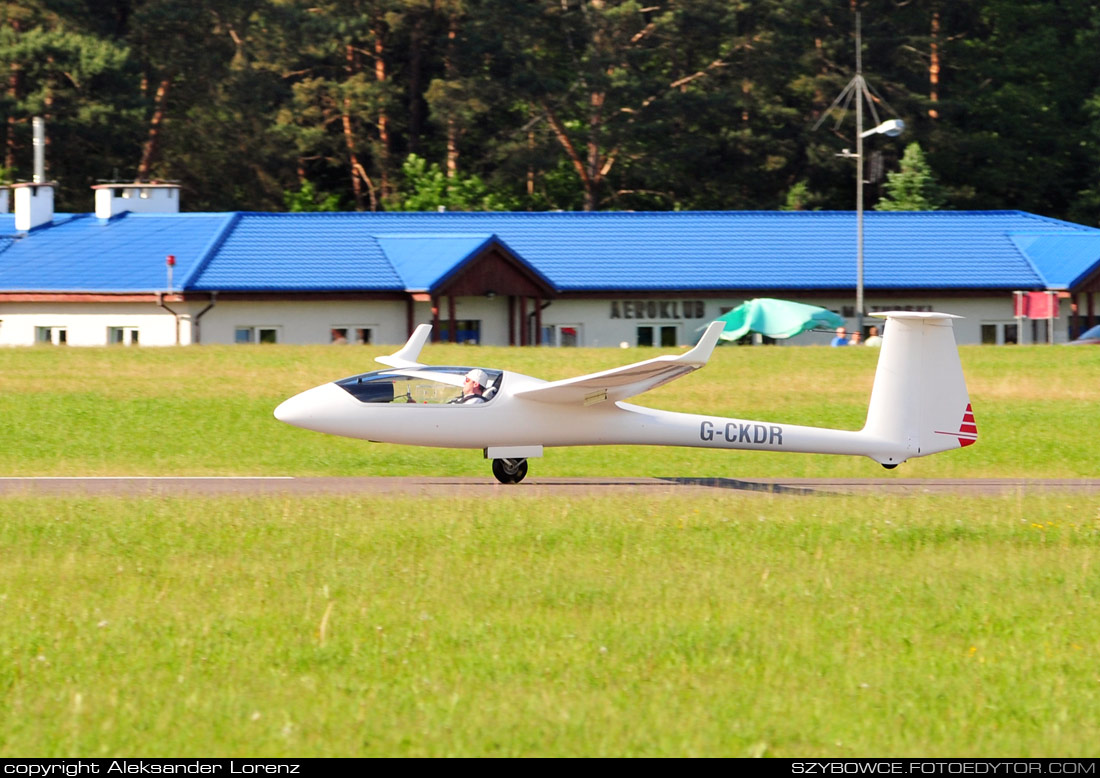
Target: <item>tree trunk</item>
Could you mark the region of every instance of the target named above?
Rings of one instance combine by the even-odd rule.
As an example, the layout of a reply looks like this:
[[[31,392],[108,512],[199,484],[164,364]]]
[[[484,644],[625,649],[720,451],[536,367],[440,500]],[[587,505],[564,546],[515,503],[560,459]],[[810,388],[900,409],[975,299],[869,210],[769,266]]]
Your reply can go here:
[[[453,112],[447,117],[446,128],[446,175],[448,179],[452,179],[457,175],[458,165],[458,126]],[[451,82],[456,76],[456,69],[454,61],[455,53],[455,45],[458,28],[457,14],[452,14],[449,19],[447,38],[448,38],[444,65],[446,77]]]
[[[542,107],[547,117],[549,124],[573,165],[582,183],[584,190],[584,210],[591,211],[596,210],[596,182],[593,181],[587,166],[569,137],[563,124],[546,101],[542,101]],[[598,173],[598,168],[592,168],[593,171]]]
[[[408,57],[408,152],[415,154],[419,154],[423,122],[423,100],[421,94],[421,87],[423,63],[423,51],[424,21],[422,16],[418,15],[410,33],[410,45]]]
[[[362,187],[362,179],[359,173],[362,167],[357,154],[354,131],[350,113],[351,107],[350,97],[345,96],[343,100],[343,109],[341,115],[342,129],[348,156],[348,168],[356,211],[364,211],[364,205]],[[348,43],[345,47],[345,68],[349,78],[354,74],[356,67],[354,47]]]
[[[355,147],[354,133],[349,112],[350,100],[344,99],[344,110],[341,117],[344,137],[348,155],[349,171],[356,211],[363,211],[364,207],[362,187],[362,179],[359,172],[362,168]]]
[[[15,165],[16,148],[15,137],[16,118],[12,110],[6,118],[6,134],[4,142],[3,167],[9,171],[14,171]],[[8,96],[13,103],[18,99],[22,74],[22,66],[16,62],[12,62],[9,67]]]
[[[160,144],[160,133],[165,114],[165,107],[167,95],[172,83],[172,76],[166,76],[159,84],[154,96],[154,106],[148,129],[147,138],[143,146],[141,159],[138,166],[136,178],[137,181],[148,181],[152,164],[159,150]]]
[[[380,111],[378,118],[378,130],[380,146],[380,158],[377,163],[380,171],[380,185],[382,197],[385,198],[391,194],[389,175],[392,153],[392,143],[389,126],[389,117],[383,102],[383,107]],[[375,76],[376,80],[380,85],[385,83],[387,79],[386,63],[384,57],[385,52],[381,25],[377,23],[372,32],[374,39],[373,47]]]
[[[932,13],[931,28],[930,65],[929,69],[930,101],[933,105],[928,112],[929,118],[936,119],[940,116],[935,106],[938,102],[938,95],[940,68],[939,36],[940,32],[940,17],[939,8],[934,8]]]
[[[527,145],[529,157],[528,162],[526,180],[526,192],[529,198],[534,196],[535,188],[535,171],[533,165],[535,147],[536,146],[534,129],[529,129],[527,135]]]
[[[587,144],[587,162],[588,172],[587,181],[591,184],[585,188],[585,200],[584,211],[595,211],[597,206],[596,195],[596,186],[601,176],[600,137],[603,124],[603,109],[607,93],[601,92],[591,92],[589,99],[588,135]]]
[[[15,111],[10,111],[6,119],[6,135],[4,139],[3,165],[10,175],[14,172],[16,152],[15,132],[16,122]],[[15,105],[21,91],[22,77],[22,67],[21,63],[14,61],[9,64],[9,72],[7,93],[10,101]],[[20,21],[16,19],[11,19],[11,27],[17,37],[21,31]]]

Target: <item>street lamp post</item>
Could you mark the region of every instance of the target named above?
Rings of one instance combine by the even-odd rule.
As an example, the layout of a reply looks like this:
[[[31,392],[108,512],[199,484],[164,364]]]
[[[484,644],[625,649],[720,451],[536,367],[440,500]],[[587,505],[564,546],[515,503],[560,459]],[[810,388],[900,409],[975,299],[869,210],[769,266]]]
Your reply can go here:
[[[856,165],[857,264],[856,273],[856,309],[857,331],[862,333],[864,311],[864,199],[863,195],[864,175],[864,139],[878,133],[895,138],[904,130],[905,124],[901,119],[880,120],[870,88],[862,74],[861,14],[856,11],[856,74],[813,127],[815,131],[829,115],[832,110],[843,102],[844,112],[854,97],[855,101],[856,149],[854,155],[846,147],[838,156],[855,159]],[[869,130],[863,130],[863,108],[865,100],[877,125]],[[843,119],[843,114],[837,122],[838,127]]]

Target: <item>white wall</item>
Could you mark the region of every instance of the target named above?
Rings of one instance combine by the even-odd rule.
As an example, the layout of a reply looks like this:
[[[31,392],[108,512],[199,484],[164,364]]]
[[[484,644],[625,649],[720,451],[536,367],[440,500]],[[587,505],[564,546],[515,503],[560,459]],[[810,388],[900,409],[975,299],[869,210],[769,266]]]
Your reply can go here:
[[[138,327],[140,345],[158,346],[175,345],[175,317],[151,303],[0,303],[0,345],[34,345],[37,327],[65,328],[67,332],[67,344],[74,346],[102,346],[107,344],[108,327]],[[181,328],[181,338],[184,343],[188,342],[189,329],[185,323]],[[183,306],[171,306],[177,310]]]
[[[278,327],[280,343],[297,344],[330,343],[331,331],[333,327],[371,327],[373,343],[403,343],[407,340],[406,303],[399,301],[280,301],[260,302],[238,301],[220,301],[202,317],[200,324],[201,342],[205,344],[233,343],[237,327]]]
[[[179,213],[180,187],[175,185],[153,184],[143,186],[139,184],[100,185],[93,188],[95,192],[95,210],[98,218],[107,219],[124,212],[145,213]]]
[[[633,301],[628,294],[603,300],[555,300],[542,314],[543,325],[581,325],[583,346],[614,346],[622,342],[635,345],[639,326],[677,326],[680,345],[695,343],[701,333],[700,327],[721,314],[723,308],[732,308],[744,302],[746,297],[728,298],[702,297],[696,299],[704,303],[704,319],[686,317],[682,300],[679,306],[669,305],[663,309],[671,315],[662,317],[662,306],[657,306],[657,316],[650,319],[648,305],[640,318],[634,310],[628,311],[624,303]],[[996,325],[999,338],[1003,340],[1005,325],[1014,325],[1012,296],[1008,294],[996,297],[941,297],[917,295],[904,298],[878,298],[871,294],[864,299],[868,310],[929,310],[957,314],[965,318],[955,322],[956,339],[961,344],[981,344],[983,324]],[[854,305],[854,296],[812,297],[802,298],[792,295],[784,298],[840,311]],[[807,332],[781,343],[793,345],[827,345],[833,333]],[[1064,300],[1055,327],[1055,343],[1067,341],[1069,306]],[[1019,343],[1033,343],[1031,321],[1020,321]],[[1045,323],[1039,322],[1039,342],[1044,342]],[[856,327],[856,319],[848,318],[845,323],[850,332]],[[619,318],[613,318],[612,301],[618,301]],[[864,326],[880,323],[873,317],[866,317]]]
[[[219,301],[201,320],[201,342],[207,344],[233,344],[237,327],[276,327],[280,343],[295,344],[330,343],[332,327],[371,327],[373,344],[400,344],[407,339],[406,304],[402,301]],[[105,346],[109,327],[138,327],[140,345],[172,345],[176,342],[175,319],[171,314],[151,303],[0,303],[0,345],[33,345],[36,327],[66,327],[69,345]],[[701,319],[689,305],[690,317],[679,298],[658,301],[651,319],[647,300],[639,318],[629,294],[601,300],[555,300],[541,312],[543,326],[578,325],[581,332],[580,346],[614,347],[623,342],[636,345],[638,326],[676,326],[678,345],[695,343],[702,325],[721,314],[721,310],[744,303],[744,298],[695,298],[704,305]],[[983,324],[996,325],[999,338],[1003,338],[1005,325],[1014,325],[1011,296],[984,298],[942,298],[918,296],[886,300],[867,295],[867,308],[933,310],[965,316],[954,324],[959,344],[980,344]],[[457,298],[455,318],[480,320],[483,345],[508,345],[508,301],[506,296]],[[187,346],[192,340],[191,318],[206,306],[208,300],[198,299],[190,303],[168,303],[180,316],[180,343]],[[831,298],[807,298],[800,301],[838,310],[854,302],[848,295]],[[784,343],[795,345],[828,344],[832,333],[806,333]],[[1055,342],[1067,341],[1069,305],[1063,303],[1055,331]],[[417,302],[414,307],[414,323],[432,322],[430,304]],[[1023,319],[1019,342],[1032,343],[1032,322]],[[449,317],[445,297],[440,310],[441,322]],[[618,318],[612,318],[612,302],[618,302]],[[1040,342],[1044,342],[1045,323],[1039,323]],[[849,319],[846,326],[853,330],[856,321]],[[629,312],[623,302],[631,301]]]

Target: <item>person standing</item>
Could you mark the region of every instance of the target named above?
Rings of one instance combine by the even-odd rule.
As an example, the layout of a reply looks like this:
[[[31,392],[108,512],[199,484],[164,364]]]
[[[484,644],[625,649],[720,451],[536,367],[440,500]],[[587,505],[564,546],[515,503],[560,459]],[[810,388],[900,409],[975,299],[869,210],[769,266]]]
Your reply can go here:
[[[871,326],[869,329],[869,335],[864,344],[865,346],[878,347],[882,346],[882,338],[879,334],[878,326]]]
[[[842,327],[837,327],[835,336],[829,344],[834,347],[849,345],[846,328]]]

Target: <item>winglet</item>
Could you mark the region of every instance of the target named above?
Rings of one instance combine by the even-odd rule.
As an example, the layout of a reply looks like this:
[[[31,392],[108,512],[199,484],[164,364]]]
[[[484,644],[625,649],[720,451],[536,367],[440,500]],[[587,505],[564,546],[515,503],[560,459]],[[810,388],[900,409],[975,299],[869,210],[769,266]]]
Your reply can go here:
[[[701,367],[707,363],[725,327],[725,322],[715,321],[708,325],[706,330],[695,347],[680,357],[679,361],[691,364],[696,364]]]
[[[432,328],[430,324],[420,324],[404,346],[392,355],[376,357],[374,361],[394,367],[415,367],[422,366],[418,359],[419,355],[429,336]]]

